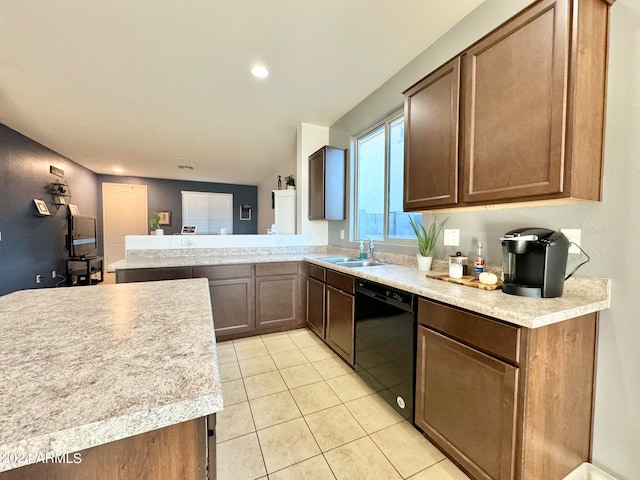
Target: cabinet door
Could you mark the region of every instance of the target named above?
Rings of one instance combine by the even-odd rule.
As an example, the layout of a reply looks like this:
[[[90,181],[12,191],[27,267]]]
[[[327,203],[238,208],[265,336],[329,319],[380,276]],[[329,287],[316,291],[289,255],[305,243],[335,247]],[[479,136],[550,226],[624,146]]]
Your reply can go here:
[[[568,35],[568,0],[544,0],[495,31],[470,49],[464,57],[463,89],[465,97],[463,108],[464,128],[464,175],[463,198],[464,203],[521,200],[534,197],[542,199],[562,196],[564,187],[565,157],[564,147],[565,121],[564,109],[567,101]]]
[[[344,220],[345,216],[346,159],[346,150],[329,146],[325,146],[313,154],[309,158],[309,220]]]
[[[355,304],[353,296],[345,293],[331,286],[326,286],[326,336],[325,341],[331,347],[348,363],[352,366],[354,365],[354,310]]]
[[[192,267],[169,267],[165,268],[152,268],[134,269],[116,270],[116,283],[125,283],[149,281],[154,281],[192,278]]]
[[[326,288],[324,283],[313,278],[307,278],[307,305],[306,318],[307,324],[320,338],[325,339],[325,292]]]
[[[428,76],[405,92],[405,117],[406,121],[405,140],[404,200],[403,205],[404,211],[420,210],[431,207],[455,205],[458,201],[458,131],[459,119],[460,57],[453,60]]]
[[[325,151],[321,149],[309,157],[309,209],[308,216],[309,220],[325,219],[325,212],[324,208],[325,202],[324,196],[325,182],[324,176],[325,166]]]
[[[442,449],[450,455],[477,478],[488,479],[512,479],[514,475],[514,455],[516,428],[515,422],[518,369],[419,325],[417,340],[416,405],[415,420],[417,425]]]
[[[216,336],[225,335],[234,333],[251,331],[255,328],[254,305],[253,278],[243,278],[219,280],[209,280],[212,309]]]
[[[256,277],[256,328],[274,327],[281,324],[285,325],[289,325],[297,321],[296,315],[298,299],[297,275],[282,275],[270,277]]]

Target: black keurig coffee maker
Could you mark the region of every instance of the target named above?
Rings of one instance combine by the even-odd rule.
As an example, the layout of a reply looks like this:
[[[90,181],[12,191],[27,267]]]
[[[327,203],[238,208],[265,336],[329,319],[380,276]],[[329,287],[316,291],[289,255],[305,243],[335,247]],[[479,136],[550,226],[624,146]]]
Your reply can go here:
[[[505,293],[522,296],[533,297],[561,297],[563,290],[568,253],[570,243],[563,233],[543,228],[521,228],[505,233],[501,239],[503,254],[503,265],[504,279],[502,288]]]

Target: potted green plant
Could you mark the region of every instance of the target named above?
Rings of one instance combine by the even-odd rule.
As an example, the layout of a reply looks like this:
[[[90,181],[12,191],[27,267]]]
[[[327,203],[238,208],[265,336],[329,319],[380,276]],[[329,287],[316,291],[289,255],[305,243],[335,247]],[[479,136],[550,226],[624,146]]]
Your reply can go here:
[[[286,188],[289,189],[295,189],[295,180],[293,176],[294,175],[290,175],[285,178]]]
[[[436,242],[446,223],[448,218],[444,220],[440,225],[435,218],[427,230],[422,223],[415,222],[412,217],[409,217],[410,224],[413,229],[418,241],[419,252],[416,256],[418,261],[418,266],[419,270],[426,271],[430,270],[432,261],[432,253],[435,247]]]
[[[149,224],[151,228],[151,229],[155,231],[155,235],[163,235],[163,229],[159,229],[160,215],[158,211],[155,211],[152,215],[149,220]]]

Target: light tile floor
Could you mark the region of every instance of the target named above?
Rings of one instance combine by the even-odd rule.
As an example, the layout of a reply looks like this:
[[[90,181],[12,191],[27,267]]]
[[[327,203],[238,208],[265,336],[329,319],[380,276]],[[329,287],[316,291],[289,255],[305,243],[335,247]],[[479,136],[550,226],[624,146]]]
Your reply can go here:
[[[328,480],[408,479],[417,480],[469,480],[466,476],[438,450],[389,406],[338,357],[307,329],[291,331],[218,343],[218,354],[225,408],[217,416],[217,474],[219,480],[241,480],[260,479],[281,480],[293,479]]]

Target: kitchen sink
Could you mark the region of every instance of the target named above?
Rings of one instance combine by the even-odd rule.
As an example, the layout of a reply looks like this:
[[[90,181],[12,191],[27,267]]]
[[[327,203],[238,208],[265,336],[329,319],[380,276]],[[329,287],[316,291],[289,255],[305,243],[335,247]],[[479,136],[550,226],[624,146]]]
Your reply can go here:
[[[363,260],[352,257],[326,257],[324,258],[319,258],[319,260],[335,264],[340,266],[352,268],[355,267],[362,267],[371,266],[386,265],[381,262],[367,260]]]
[[[364,267],[375,266],[386,265],[380,262],[367,260],[350,260],[352,261],[335,262],[336,265],[347,267]]]
[[[331,263],[340,263],[356,261],[362,261],[358,259],[353,257],[347,257],[341,256],[343,257],[331,257],[319,258],[319,261],[320,260]]]

